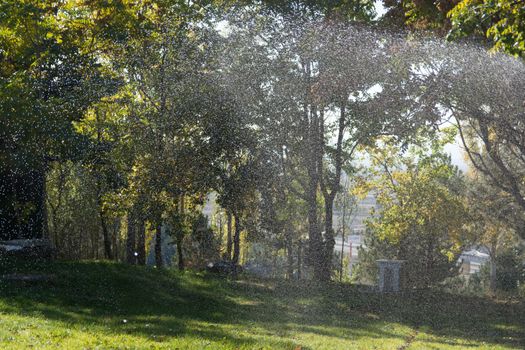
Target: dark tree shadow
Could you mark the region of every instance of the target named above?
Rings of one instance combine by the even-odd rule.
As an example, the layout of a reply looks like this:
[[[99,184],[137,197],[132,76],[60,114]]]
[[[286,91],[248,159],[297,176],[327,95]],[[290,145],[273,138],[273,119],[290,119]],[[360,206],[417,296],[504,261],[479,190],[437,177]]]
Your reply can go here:
[[[402,295],[383,295],[364,293],[354,286],[331,284],[321,286],[304,281],[296,282],[270,280],[265,281],[247,278],[236,281],[192,273],[183,276],[176,272],[106,263],[59,263],[32,269],[54,274],[56,278],[52,282],[32,283],[9,282],[0,284],[0,298],[6,301],[3,313],[38,315],[67,324],[103,326],[105,332],[131,334],[162,342],[174,337],[190,335],[227,344],[232,348],[255,345],[264,338],[265,345],[275,348],[293,348],[291,337],[296,331],[343,339],[377,338],[403,340],[407,335],[388,330],[388,323],[398,323],[438,337],[431,342],[451,345],[455,339],[521,348],[525,345],[525,308],[523,303],[501,303],[485,298],[461,296],[428,291]],[[235,325],[245,329],[253,326],[265,331],[251,334],[235,331]],[[216,325],[230,325],[229,332]]]

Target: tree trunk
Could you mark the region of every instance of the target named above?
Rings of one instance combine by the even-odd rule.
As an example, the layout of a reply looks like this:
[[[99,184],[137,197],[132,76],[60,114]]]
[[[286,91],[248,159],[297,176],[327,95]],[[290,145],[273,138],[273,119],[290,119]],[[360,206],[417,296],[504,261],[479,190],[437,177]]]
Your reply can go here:
[[[155,260],[157,268],[162,268],[164,264],[163,265],[162,248],[162,226],[163,225],[159,224],[156,226],[155,245],[154,249],[155,253]]]
[[[313,268],[313,276],[315,280],[322,281],[326,280],[326,269],[324,260],[325,256],[325,251],[318,219],[318,193],[321,177],[320,168],[322,165],[322,152],[320,138],[320,118],[316,110],[315,106],[312,106],[310,111],[306,111],[308,123],[307,139],[306,164],[308,176],[308,181],[306,194],[306,198],[308,210],[308,232],[309,236],[308,257],[309,263]]]
[[[121,254],[120,245],[119,232],[120,234],[121,218],[119,217],[114,219],[113,230],[113,252],[115,261],[120,261]]]
[[[93,259],[98,259],[98,252],[97,254],[98,247],[98,243],[97,245],[98,239],[98,230],[92,230],[90,241],[91,254],[90,258]]]
[[[299,281],[302,277],[302,248],[303,250],[302,244],[302,240],[300,239],[298,243],[298,250],[297,272],[297,279],[299,279]]]
[[[310,181],[310,188],[307,199],[308,211],[308,232],[309,236],[308,255],[308,262],[313,268],[314,279],[321,280],[323,279],[323,244],[318,221],[317,196],[317,182],[311,178]]]
[[[227,211],[227,239],[226,256],[225,254],[226,260],[231,261],[232,257],[232,216],[231,212]]]
[[[65,177],[65,172],[62,163],[57,162],[58,177],[57,182],[54,186],[56,188],[57,194],[56,203],[53,203],[47,196],[47,190],[46,193],[46,203],[50,210],[46,210],[46,216],[50,222],[53,229],[50,235],[48,231],[48,238],[52,238],[52,242],[56,251],[64,253],[65,251],[62,246],[65,244],[60,240],[64,239],[62,232],[63,230],[64,224],[60,223],[59,212],[62,207],[62,200],[64,195]]]
[[[48,166],[46,165],[43,172],[42,177],[42,191],[40,205],[42,209],[42,238],[46,239],[50,238],[49,234],[48,211],[46,203],[47,203],[47,176]]]
[[[308,227],[309,241],[308,252],[309,264],[313,267],[314,279],[322,279],[322,259],[323,247],[321,234],[318,221],[318,203],[317,199],[319,180],[318,164],[316,158],[317,143],[312,135],[309,135],[309,154],[307,162],[308,182],[308,186],[306,195],[308,211]],[[310,126],[310,130],[314,127]],[[313,134],[311,130],[309,134]]]
[[[180,232],[178,235],[177,233],[177,240],[176,244],[177,246],[178,266],[179,271],[183,271],[185,268],[185,263],[183,253],[183,246],[182,248],[183,242],[183,236]]]
[[[490,264],[489,283],[489,290],[491,294],[491,295],[495,295],[497,287],[496,282],[497,284],[497,269],[496,262],[498,243],[498,235],[495,235],[491,240],[489,247]]]
[[[145,240],[146,236],[145,231],[145,223],[142,219],[139,221],[138,228],[138,232],[136,252],[137,252],[137,263],[140,265],[145,265],[146,261],[146,255]]]
[[[240,219],[238,215],[234,215],[235,225],[235,233],[233,239],[233,256],[232,261],[235,265],[239,264],[240,250],[240,240],[241,226]]]
[[[216,223],[218,230],[219,238],[218,236],[218,241],[221,242],[221,246],[223,241],[224,236],[223,227],[223,219],[221,214],[218,214],[218,218],[216,219]]]
[[[106,221],[104,217],[104,213],[102,209],[99,209],[99,214],[100,222],[102,230],[103,239],[104,253],[106,258],[113,261],[113,257],[111,244],[111,240],[109,232]]]
[[[293,279],[293,273],[294,269],[293,264],[294,259],[293,258],[293,248],[292,241],[290,233],[287,235],[289,236],[287,240],[287,248],[286,246],[287,252],[287,277],[289,280]]]
[[[492,295],[495,295],[497,287],[496,285],[497,277],[496,261],[495,257],[492,257],[490,261],[490,280],[489,285],[490,291]]]
[[[111,240],[109,232],[105,218],[105,215],[103,207],[102,192],[102,186],[101,181],[98,177],[96,180],[97,200],[99,219],[102,231],[104,254],[105,258],[111,260],[113,259],[113,256],[111,246]]]
[[[340,266],[340,282],[342,282],[344,269],[344,254],[345,234],[345,229],[346,221],[345,223],[346,205],[346,199],[343,199],[342,223],[342,231],[341,229],[342,239],[341,255]],[[350,254],[351,256],[351,251]]]
[[[133,265],[137,263],[136,248],[136,221],[132,210],[129,210],[127,217],[127,229],[126,252],[126,262]]]
[[[184,233],[182,230],[182,221],[180,226],[179,224],[180,229],[181,230],[177,232],[177,247],[178,263],[178,267],[179,271],[183,271],[185,268],[185,262],[183,252],[183,247]],[[181,195],[179,199],[178,205],[178,209],[180,216],[180,220],[183,220],[185,213],[185,196]]]
[[[346,122],[346,110],[344,102],[340,109],[337,143],[334,158],[334,163],[335,173],[332,179],[327,179],[320,175],[320,181],[325,203],[325,229],[323,263],[323,275],[320,277],[324,280],[330,280],[331,276],[332,268],[333,253],[335,244],[333,224],[333,209],[335,198],[340,188],[340,184],[343,161],[343,139]],[[324,122],[321,117],[320,126],[320,136],[321,150],[324,146]],[[325,151],[323,150],[320,155],[320,166],[318,167],[322,173],[322,161]],[[341,276],[342,278],[342,269]]]
[[[330,280],[333,262],[332,261],[334,248],[335,244],[333,224],[333,205],[335,197],[333,194],[327,199],[325,197],[325,235],[324,240],[323,263],[323,269],[322,280]]]

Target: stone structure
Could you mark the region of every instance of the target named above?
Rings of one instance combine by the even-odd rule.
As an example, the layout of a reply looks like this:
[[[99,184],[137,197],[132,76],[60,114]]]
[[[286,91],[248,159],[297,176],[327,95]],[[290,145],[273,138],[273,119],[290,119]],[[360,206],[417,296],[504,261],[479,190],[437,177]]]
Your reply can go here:
[[[403,260],[390,260],[382,259],[377,261],[379,268],[379,290],[381,293],[388,292],[398,292],[402,290],[401,281],[401,267],[404,262]]]

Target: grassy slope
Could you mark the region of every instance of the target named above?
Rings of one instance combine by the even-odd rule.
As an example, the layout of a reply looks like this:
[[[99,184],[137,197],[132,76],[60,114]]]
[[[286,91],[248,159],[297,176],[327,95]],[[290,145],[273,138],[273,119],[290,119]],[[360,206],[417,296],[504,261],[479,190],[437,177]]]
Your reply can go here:
[[[427,293],[409,298],[389,297],[359,293],[350,286],[331,285],[318,287],[303,282],[295,283],[249,280],[231,281],[188,273],[183,275],[170,271],[159,271],[149,268],[102,263],[61,263],[42,268],[57,275],[56,281],[29,285],[0,281],[0,349],[57,349],[317,349],[406,349],[447,349],[519,349],[525,347],[525,306],[521,304],[503,304],[484,299]]]

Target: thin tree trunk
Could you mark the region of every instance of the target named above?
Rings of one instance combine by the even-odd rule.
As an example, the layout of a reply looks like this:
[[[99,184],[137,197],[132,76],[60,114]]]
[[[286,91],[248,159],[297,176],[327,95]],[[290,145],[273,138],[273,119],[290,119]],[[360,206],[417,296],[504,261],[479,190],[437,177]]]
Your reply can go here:
[[[492,295],[495,295],[496,291],[497,271],[495,257],[491,257],[490,264],[490,278],[489,285],[490,291]]]
[[[293,249],[291,235],[289,231],[288,235],[287,244],[286,250],[287,248],[287,278],[291,280],[292,278],[293,280],[293,273],[294,269],[293,264]]]
[[[44,167],[44,168],[42,176],[43,176],[42,181],[42,191],[40,205],[42,209],[42,238],[46,239],[50,239],[49,238],[48,212],[46,202],[47,204],[47,173],[48,167],[47,163]]]
[[[104,253],[106,258],[112,260],[113,256],[111,248],[111,240],[105,219],[104,214],[103,204],[102,197],[103,193],[102,189],[102,185],[100,176],[96,176],[97,201],[99,214],[99,217],[102,230],[103,240]],[[98,126],[100,121],[100,117],[98,112],[95,112],[95,114],[97,125],[97,144],[101,145],[102,139],[102,134],[101,130]],[[97,167],[97,171],[101,172],[101,169]]]
[[[227,215],[227,240],[226,255],[226,259],[231,262],[232,256],[232,214],[228,210]]]
[[[313,268],[313,276],[315,280],[320,281],[326,280],[325,273],[325,253],[323,240],[318,220],[318,192],[321,178],[320,167],[322,164],[322,149],[320,149],[321,144],[319,139],[320,133],[320,119],[315,106],[312,106],[310,111],[307,111],[309,125],[307,137],[307,146],[306,159],[308,178],[308,186],[306,196],[308,211],[308,223],[309,243],[308,250],[309,262]]]
[[[309,242],[308,249],[309,263],[313,266],[314,279],[321,279],[322,273],[322,261],[323,245],[318,220],[318,206],[317,195],[319,180],[317,164],[313,157],[309,157],[308,164],[308,186],[306,195],[308,212],[308,228]]]
[[[50,219],[53,229],[52,235],[53,239],[53,244],[56,251],[62,251],[62,245],[61,239],[64,239],[62,232],[63,224],[59,224],[59,215],[58,213],[62,206],[62,200],[64,192],[65,180],[65,172],[62,163],[57,162],[58,173],[58,182],[56,185],[57,197],[57,201],[55,206],[52,201],[47,198],[47,202],[51,211],[46,211],[48,215],[51,215]]]
[[[315,279],[322,279],[323,271],[322,267],[323,263],[323,245],[318,222],[317,199],[317,185],[315,181],[311,180],[313,183],[309,186],[311,186],[308,196],[308,224],[309,244],[308,248],[309,262],[312,266]]]
[[[177,232],[177,247],[178,263],[178,267],[179,271],[183,271],[185,268],[185,262],[183,252],[183,247],[184,233],[181,229],[181,231]],[[178,209],[180,216],[180,220],[183,220],[185,213],[185,196],[181,195],[179,199]],[[182,224],[178,226],[182,228]]]
[[[99,245],[100,237],[100,233],[97,229],[96,234],[96,235],[94,243],[95,259],[98,260],[99,260],[100,256],[100,249]]]
[[[334,194],[327,199],[325,199],[325,232],[324,247],[322,265],[323,270],[321,278],[323,280],[330,280],[331,276],[332,266],[333,262],[332,262],[335,243],[334,235],[333,222],[333,212]]]
[[[343,160],[343,139],[346,121],[346,110],[344,102],[340,109],[337,143],[334,158],[335,173],[332,179],[328,180],[324,178],[322,174],[320,176],[320,182],[325,202],[325,234],[324,241],[323,264],[323,273],[321,277],[324,280],[328,280],[331,278],[332,264],[332,260],[335,244],[333,224],[333,208],[336,195],[340,188],[340,183]],[[321,165],[319,166],[320,172],[322,171],[322,157],[324,156],[324,122],[322,117],[320,123],[319,143],[321,144],[320,149],[321,149],[319,161]]]
[[[163,225],[159,224],[156,226],[155,245],[154,249],[155,253],[155,260],[157,268],[162,268],[164,264],[163,265],[162,248],[162,226]]]
[[[309,239],[307,252],[309,263],[313,268],[314,279],[318,280],[322,279],[323,242],[318,221],[318,210],[317,205],[318,191],[320,183],[320,159],[322,162],[322,149],[320,149],[321,143],[319,139],[320,129],[320,119],[317,112],[317,108],[311,101],[310,90],[305,94],[307,107],[304,108],[303,120],[305,128],[304,141],[305,150],[303,154],[308,177],[305,194],[305,199],[307,203],[308,217],[308,231]],[[302,62],[305,69],[304,73],[307,79],[308,86],[312,85],[311,62]]]
[[[297,279],[299,279],[299,281],[302,277],[302,251],[303,247],[302,244],[302,240],[300,239],[298,243],[298,249],[297,274]]]
[[[120,228],[120,222],[121,218],[116,218],[114,219],[113,230],[113,252],[115,261],[119,261],[120,259],[120,246],[119,242],[120,242],[119,238]]]
[[[103,239],[104,253],[106,258],[113,261],[113,257],[111,244],[111,240],[109,232],[106,221],[104,217],[103,209],[99,209],[99,214],[100,222],[102,230]]]
[[[223,219],[221,214],[219,214],[218,218],[219,219],[215,221],[217,222],[218,221],[217,225],[218,227],[218,232],[219,236],[218,239],[221,243],[222,245],[224,235],[223,228]]]
[[[142,219],[139,221],[138,230],[137,245],[136,249],[137,255],[137,263],[140,265],[145,265],[146,261],[145,234],[145,223]]]
[[[495,295],[497,287],[496,285],[497,279],[497,269],[496,265],[497,247],[498,243],[497,241],[497,237],[492,240],[491,245],[489,252],[490,258],[490,267],[489,284],[490,294]]]
[[[183,271],[185,268],[185,263],[183,253],[183,246],[182,248],[183,242],[183,237],[181,233],[177,234],[177,240],[176,244],[177,246],[178,266],[179,271]]]
[[[238,215],[234,215],[235,225],[235,233],[233,239],[233,256],[232,261],[235,265],[239,265],[240,249],[240,242],[241,224],[240,219]]]
[[[98,247],[97,241],[98,243],[98,230],[93,230],[91,234],[90,241],[91,254],[90,258],[94,259],[98,259],[98,255],[97,251]]]
[[[345,227],[346,221],[345,223],[346,205],[346,198],[347,197],[343,198],[342,223],[342,228],[341,232],[342,236],[341,259],[340,264],[340,282],[342,282],[344,269],[344,254],[345,234]]]
[[[127,217],[127,229],[126,252],[126,262],[129,264],[137,264],[136,247],[136,221],[132,210],[129,210]]]

